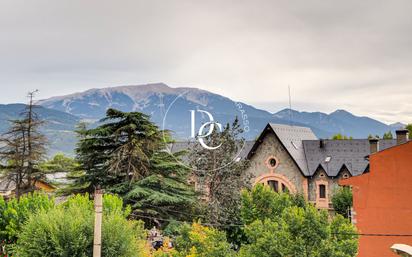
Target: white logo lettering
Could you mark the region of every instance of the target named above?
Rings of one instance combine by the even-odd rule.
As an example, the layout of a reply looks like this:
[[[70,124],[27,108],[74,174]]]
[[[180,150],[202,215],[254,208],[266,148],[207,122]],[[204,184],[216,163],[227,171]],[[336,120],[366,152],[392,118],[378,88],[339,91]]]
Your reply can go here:
[[[222,131],[222,125],[214,120],[213,115],[207,111],[203,110],[197,110],[197,112],[199,112],[207,115],[209,119],[209,122],[207,122],[201,125],[199,129],[197,134],[196,135],[195,128],[195,120],[196,112],[195,110],[190,110],[191,114],[191,136],[192,138],[196,138],[202,146],[206,149],[210,150],[214,150],[220,147],[223,144],[219,144],[218,146],[213,147],[209,146],[204,142],[204,138],[208,137],[209,136],[213,133],[215,125],[217,126],[221,133]],[[209,131],[205,134],[203,134],[204,130],[206,126],[209,126]]]

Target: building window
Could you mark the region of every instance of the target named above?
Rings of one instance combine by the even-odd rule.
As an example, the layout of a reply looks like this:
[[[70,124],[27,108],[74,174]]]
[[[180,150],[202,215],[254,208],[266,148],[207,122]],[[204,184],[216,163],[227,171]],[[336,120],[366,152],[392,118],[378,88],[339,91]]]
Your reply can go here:
[[[275,167],[277,163],[276,159],[272,158],[271,157],[269,164],[270,162],[270,166],[272,167]]]
[[[286,193],[290,192],[289,191],[289,188],[284,184],[276,180],[268,180],[267,182],[270,188],[274,191],[279,193],[281,188],[281,192]]]
[[[274,180],[269,180],[268,183],[269,187],[276,192],[278,192],[278,183],[279,185],[278,181]]]
[[[319,185],[319,198],[325,199],[326,197],[326,186],[324,185]]]

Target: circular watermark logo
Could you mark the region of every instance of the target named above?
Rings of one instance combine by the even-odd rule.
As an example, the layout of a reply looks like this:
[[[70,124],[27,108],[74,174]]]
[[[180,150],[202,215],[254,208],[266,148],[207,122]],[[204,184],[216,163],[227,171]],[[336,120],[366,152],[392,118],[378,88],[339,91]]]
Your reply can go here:
[[[211,171],[225,168],[236,162],[240,161],[242,157],[246,155],[245,150],[246,141],[242,139],[242,133],[235,140],[235,146],[234,151],[225,152],[225,140],[209,140],[214,134],[223,133],[227,123],[232,128],[247,134],[250,130],[248,116],[242,104],[238,102],[232,103],[228,101],[214,101],[208,102],[208,99],[199,99],[195,96],[193,96],[191,91],[186,91],[173,98],[165,99],[161,99],[166,102],[167,108],[164,112],[162,123],[163,138],[167,152],[172,153],[182,150],[188,150],[190,156],[190,151],[197,150],[205,154],[199,158],[206,158],[208,153],[227,154],[225,160],[216,165],[212,168],[205,168],[204,165],[193,163],[187,158],[180,159],[175,157],[176,161],[194,171]],[[173,135],[174,140],[173,144],[169,142],[169,133],[165,131],[170,131]],[[232,127],[233,123],[237,118],[237,128]],[[166,104],[162,103],[163,109]]]

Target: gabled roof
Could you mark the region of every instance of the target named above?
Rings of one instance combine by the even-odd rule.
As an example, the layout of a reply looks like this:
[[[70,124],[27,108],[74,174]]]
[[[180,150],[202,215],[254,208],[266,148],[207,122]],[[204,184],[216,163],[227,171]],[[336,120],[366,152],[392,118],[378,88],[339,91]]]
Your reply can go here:
[[[369,162],[365,157],[370,154],[370,145],[368,139],[338,140],[322,140],[322,148],[321,145],[320,140],[304,140],[303,145],[304,151],[306,158],[310,177],[315,173],[320,164],[329,176],[333,177],[338,175],[344,164],[352,176],[360,175],[367,170]],[[390,140],[379,140],[379,150],[383,150],[396,145],[396,139]],[[327,161],[327,157],[330,157],[329,161]]]
[[[282,124],[275,124],[269,123],[256,141],[247,157],[250,158],[254,153],[263,140],[263,138],[269,131],[273,132],[278,139],[285,148],[301,171],[305,176],[309,176],[309,172],[306,160],[305,155],[304,149],[302,144],[303,140],[316,140],[317,138],[311,129],[307,127],[293,126],[286,125]]]

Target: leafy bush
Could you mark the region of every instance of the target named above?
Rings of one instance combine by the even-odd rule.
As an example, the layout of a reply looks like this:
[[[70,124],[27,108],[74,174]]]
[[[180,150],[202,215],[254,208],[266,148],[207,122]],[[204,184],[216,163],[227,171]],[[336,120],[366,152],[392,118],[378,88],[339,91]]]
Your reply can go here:
[[[256,220],[263,220],[272,218],[278,216],[280,216],[284,209],[293,205],[293,200],[288,194],[282,193],[277,193],[268,187],[261,184],[257,184],[251,191],[245,189],[242,193],[242,204],[241,213],[242,221],[246,224],[250,224]]]
[[[34,214],[41,210],[48,210],[54,207],[54,199],[43,193],[38,192],[34,192],[20,197],[19,199],[14,198],[6,202],[0,195],[0,241],[5,241],[12,244],[16,241],[20,231],[21,231],[23,225],[26,221],[30,215]]]
[[[93,244],[93,229],[94,219],[93,204],[88,195],[76,195],[63,204],[49,210],[42,210],[38,213],[29,217],[27,224],[24,226],[17,243],[17,254],[19,257],[54,256],[91,256]],[[123,210],[122,205],[122,200],[115,196],[108,195],[104,197],[104,213],[102,229],[102,256],[108,257],[113,256],[135,257],[140,250],[141,245],[137,242],[146,236],[143,228],[143,224],[139,222],[129,222],[124,218],[129,210]]]
[[[334,194],[332,197],[332,201],[333,207],[338,214],[340,214],[345,217],[348,218],[349,211],[352,206],[353,203],[352,192],[351,188],[347,187],[340,187]]]
[[[183,224],[180,229],[180,235],[176,239],[175,243],[176,243],[175,251],[170,255],[177,257],[184,257],[188,256],[201,257],[226,257],[235,256],[235,252],[231,249],[230,244],[226,241],[226,237],[225,233],[216,229],[203,226],[198,223],[194,223],[191,225]]]

